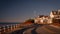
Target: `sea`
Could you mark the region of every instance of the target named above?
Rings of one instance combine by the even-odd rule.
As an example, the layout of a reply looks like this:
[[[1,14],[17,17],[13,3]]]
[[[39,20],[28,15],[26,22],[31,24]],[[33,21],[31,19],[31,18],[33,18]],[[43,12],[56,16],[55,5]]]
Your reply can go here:
[[[7,26],[18,24],[22,23],[20,22],[0,22],[0,27],[5,26],[6,26],[9,25]]]

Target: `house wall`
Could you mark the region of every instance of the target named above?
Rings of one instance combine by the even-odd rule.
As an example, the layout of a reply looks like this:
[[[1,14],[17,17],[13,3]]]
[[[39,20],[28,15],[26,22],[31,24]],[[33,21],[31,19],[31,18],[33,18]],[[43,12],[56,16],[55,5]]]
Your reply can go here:
[[[34,21],[36,23],[40,23],[40,18],[35,18]]]
[[[50,21],[51,23],[60,22],[60,15],[58,14],[53,15],[52,11],[50,14]],[[57,12],[59,13],[58,10]]]
[[[44,18],[43,23],[47,24],[51,24],[52,23],[50,18],[46,17],[48,18]]]
[[[50,16],[50,18],[54,18],[54,16],[51,11]]]
[[[51,18],[50,20],[47,16],[47,18],[43,17],[41,18],[37,18],[33,21],[35,21],[35,23],[40,24],[50,24],[51,22]]]

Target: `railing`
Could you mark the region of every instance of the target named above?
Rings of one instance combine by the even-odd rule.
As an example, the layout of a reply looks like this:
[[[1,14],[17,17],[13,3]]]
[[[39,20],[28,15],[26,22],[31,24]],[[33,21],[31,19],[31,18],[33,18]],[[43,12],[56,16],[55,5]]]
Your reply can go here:
[[[11,25],[1,26],[0,29],[0,34],[4,34],[15,30],[19,28],[20,26],[20,24],[13,24]]]

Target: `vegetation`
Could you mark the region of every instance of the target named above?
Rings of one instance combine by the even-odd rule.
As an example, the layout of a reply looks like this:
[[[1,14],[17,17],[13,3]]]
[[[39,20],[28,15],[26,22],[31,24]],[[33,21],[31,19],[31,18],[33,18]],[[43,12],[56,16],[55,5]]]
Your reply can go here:
[[[27,23],[34,23],[34,19],[28,19],[24,22]]]

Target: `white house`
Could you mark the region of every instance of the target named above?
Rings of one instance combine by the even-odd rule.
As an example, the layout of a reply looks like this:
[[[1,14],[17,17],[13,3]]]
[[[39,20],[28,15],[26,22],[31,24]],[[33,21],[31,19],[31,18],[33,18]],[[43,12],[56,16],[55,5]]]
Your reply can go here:
[[[40,24],[50,24],[50,20],[49,16],[39,15],[41,16],[39,16],[33,20],[35,20],[35,23]]]
[[[50,24],[50,17],[48,16],[43,16],[41,20],[41,23],[44,24]]]
[[[42,15],[37,17],[34,19],[34,22],[40,24],[41,23],[41,19],[43,18],[40,18],[44,16]]]
[[[60,10],[55,10],[57,11],[51,11],[50,16],[50,20],[51,18],[50,22],[53,23],[54,21],[55,20],[55,21],[59,21],[60,19]],[[54,20],[53,20],[53,19],[54,19]]]

